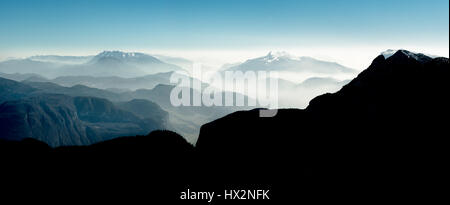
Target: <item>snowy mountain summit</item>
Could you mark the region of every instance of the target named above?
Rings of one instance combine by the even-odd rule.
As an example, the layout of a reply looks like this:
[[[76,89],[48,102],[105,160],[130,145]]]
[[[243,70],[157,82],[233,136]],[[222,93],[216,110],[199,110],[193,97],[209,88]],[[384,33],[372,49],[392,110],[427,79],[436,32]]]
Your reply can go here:
[[[114,59],[112,60],[120,61],[138,63],[163,63],[158,59],[152,56],[143,53],[133,52],[112,51],[103,51],[97,55],[93,58],[92,62],[96,62],[104,60],[109,60]]]
[[[227,70],[237,70],[245,72],[246,71],[270,71],[302,73],[316,73],[325,74],[348,73],[354,73],[354,70],[338,64],[334,62],[330,62],[318,60],[310,57],[299,57],[295,56],[283,51],[279,52],[274,52],[270,51],[266,56],[250,59],[249,59],[242,63],[228,68]]]
[[[394,55],[395,53],[400,52],[405,55],[411,58],[413,58],[417,60],[422,57],[425,56],[432,58],[435,58],[439,56],[425,54],[421,53],[416,53],[406,50],[400,49],[396,50],[392,49],[389,49],[381,53],[381,55],[383,55],[385,59],[387,59]]]
[[[270,63],[274,61],[279,61],[281,59],[285,59],[298,60],[299,58],[292,55],[284,51],[278,51],[274,52],[270,51],[267,55],[263,57],[263,60],[267,62],[265,63]]]

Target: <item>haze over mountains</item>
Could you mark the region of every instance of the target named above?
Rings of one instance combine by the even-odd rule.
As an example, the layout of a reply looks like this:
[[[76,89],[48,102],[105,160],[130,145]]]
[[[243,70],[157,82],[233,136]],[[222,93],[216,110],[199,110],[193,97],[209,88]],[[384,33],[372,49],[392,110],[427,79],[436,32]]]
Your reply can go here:
[[[24,136],[16,139],[29,137],[41,140],[53,146],[68,145],[85,145],[125,135],[141,135],[156,129],[169,129],[182,135],[189,143],[196,144],[200,130],[200,126],[204,124],[239,110],[246,110],[256,108],[251,106],[215,106],[211,107],[203,106],[173,106],[170,101],[170,94],[175,85],[170,83],[170,77],[175,71],[170,71],[161,73],[151,74],[130,78],[114,76],[94,76],[86,75],[62,76],[51,79],[42,76],[43,73],[0,73],[0,77],[16,80],[1,79],[0,98],[2,109],[0,115],[5,123],[2,129],[8,129],[2,138],[10,139],[17,135]],[[109,69],[119,71],[127,65],[127,69],[135,70],[143,65],[164,66],[160,67],[169,70],[178,68],[149,55],[138,53],[126,53],[116,51],[106,52],[90,57],[48,56],[36,56],[29,59],[1,62],[1,66],[19,64],[26,67],[25,72],[32,70],[32,64],[41,65],[48,63],[62,67],[47,67],[43,69],[67,69],[66,65],[59,62],[79,62],[69,66],[92,66],[90,73],[98,72],[104,69]],[[338,64],[320,61],[304,57],[297,58],[284,53],[269,53],[267,56],[250,60],[230,67],[226,70],[253,71],[258,64],[269,71],[294,71],[299,73],[310,72],[336,74],[351,74],[355,71]],[[326,92],[335,92],[350,81],[326,77],[310,77],[303,81],[291,81],[280,78],[278,82],[279,107],[291,107],[302,108],[306,107],[311,99]],[[201,92],[201,90],[189,89],[189,93],[194,94]],[[8,71],[11,67],[0,67],[0,71]],[[187,61],[175,58],[170,60],[188,63]],[[245,98],[253,97],[238,93],[233,93]],[[65,139],[74,133],[75,139]],[[202,88],[209,85],[200,81]],[[199,80],[186,76],[192,81]],[[222,96],[229,91],[222,91]],[[318,69],[314,70],[315,65]]]
[[[152,56],[141,53],[128,53],[117,51],[105,51],[93,57],[55,56],[36,56],[24,59],[17,59],[0,62],[0,72],[12,74],[13,73],[36,73],[49,78],[53,78],[61,76],[78,75],[100,76],[104,77],[109,76],[134,77],[163,72],[177,71],[183,69],[180,67],[172,64],[166,63]]]
[[[224,70],[237,71],[276,71],[279,73],[279,77],[286,80],[297,82],[305,80],[311,77],[331,77],[331,76],[343,78],[352,78],[357,72],[356,70],[343,66],[334,62],[321,61],[310,57],[300,57],[294,56],[286,52],[269,52],[266,56],[250,59],[242,63],[228,66]]]
[[[380,55],[374,59],[370,67],[362,72],[336,93],[325,93],[311,100],[306,109],[279,109],[280,114],[273,118],[260,118],[257,110],[237,112],[203,126],[197,147],[203,146],[211,152],[226,153],[225,149],[232,149],[234,153],[247,152],[252,143],[258,142],[267,146],[258,151],[266,152],[274,145],[272,141],[278,141],[284,145],[288,145],[290,140],[296,141],[295,137],[315,133],[329,134],[323,136],[337,143],[342,139],[372,141],[373,145],[369,143],[365,146],[373,146],[392,140],[391,143],[402,143],[402,140],[412,140],[416,138],[426,138],[426,136],[416,136],[401,134],[401,132],[412,133],[411,128],[406,128],[412,125],[421,125],[412,130],[420,130],[424,134],[437,132],[427,128],[434,127],[442,129],[443,122],[438,118],[427,118],[435,115],[444,116],[449,110],[447,106],[448,100],[445,96],[448,86],[443,79],[449,74],[449,59],[444,57],[432,58],[423,54],[410,52],[405,50],[399,50],[388,56]],[[296,131],[297,125],[308,130],[312,124],[315,124],[310,133],[306,130]],[[314,128],[328,127],[322,131]],[[347,141],[351,143],[345,147],[360,141]],[[237,125],[236,129],[227,129]],[[335,129],[344,129],[344,133]],[[376,138],[365,137],[365,134]],[[342,147],[336,147],[333,149],[342,149]],[[394,129],[388,132],[389,127]],[[239,129],[243,132],[235,132]],[[377,133],[365,133],[373,131]],[[330,146],[334,146],[331,142]]]
[[[98,176],[80,170],[101,170],[114,176],[118,174],[127,176],[127,180],[142,181],[162,186],[172,179],[169,188],[154,192],[156,198],[173,199],[163,193],[177,193],[188,184],[196,188],[223,189],[223,184],[238,183],[252,187],[255,181],[270,187],[274,195],[274,201],[298,199],[298,193],[302,193],[303,200],[315,202],[325,194],[331,198],[321,199],[320,202],[329,202],[341,197],[354,199],[359,203],[366,199],[381,201],[396,199],[403,201],[413,194],[414,200],[430,201],[428,193],[434,194],[441,189],[432,185],[442,177],[435,174],[442,169],[445,153],[446,118],[450,112],[447,94],[449,86],[445,79],[450,74],[448,58],[432,58],[422,54],[401,50],[388,57],[381,55],[374,59],[371,65],[336,93],[327,93],[313,99],[306,109],[280,109],[274,118],[259,118],[259,109],[235,112],[203,125],[195,148],[174,132],[154,132],[146,136],[120,138],[99,143],[90,146],[50,148],[36,141],[26,141],[18,142],[0,141],[0,151],[17,155],[25,150],[38,158],[45,155],[70,157],[70,162],[61,168],[58,157],[48,159],[48,167],[42,168],[52,170],[58,166],[58,176],[73,173],[81,175],[81,181],[98,180]],[[42,110],[59,110],[56,120],[65,113],[85,113],[97,104],[87,97],[66,97],[56,99],[75,106],[74,110],[50,105],[56,98],[45,96],[51,101],[43,103],[32,103],[40,106]],[[2,80],[2,84],[16,87],[11,96],[16,98],[36,89],[11,80]],[[83,120],[93,123],[101,122],[102,111],[92,115],[81,115]],[[134,101],[122,108],[141,108],[141,101]],[[126,119],[112,108],[106,113]],[[18,104],[30,104],[36,98],[30,98]],[[1,104],[0,109],[8,108],[12,101]],[[317,83],[313,80],[303,83],[307,86]],[[73,127],[82,126],[83,122],[75,123]],[[121,166],[127,168],[122,170],[113,169]],[[105,190],[113,189],[102,184]],[[4,86],[3,90],[14,90]],[[36,122],[33,117],[28,122]],[[15,111],[24,109],[6,109]],[[379,195],[386,192],[393,194]],[[287,187],[285,181],[292,185]],[[112,178],[106,176],[105,181]],[[394,181],[396,186],[390,186]]]
[[[118,106],[105,99],[94,97],[79,97],[80,95],[75,94],[76,97],[58,94],[51,94],[24,84],[5,79],[0,78],[0,82],[2,89],[2,93],[7,93],[0,98],[0,127],[2,139],[15,140],[20,140],[26,138],[32,138],[40,140],[52,146],[77,145],[86,145],[125,135],[134,135],[145,134],[153,130],[162,129],[166,128],[168,114],[157,105],[148,101],[140,104],[149,104],[145,108],[150,112],[155,114],[145,116],[132,114],[136,111],[130,108],[129,104],[134,104],[134,101],[126,102],[122,103]]]
[[[250,70],[257,71],[263,70],[274,71],[283,71],[302,72],[325,73],[348,73],[355,72],[355,70],[345,67],[336,63],[329,62],[317,60],[313,58],[309,57],[299,57],[293,56],[286,52],[270,52],[265,56],[248,60],[241,64],[229,67],[227,70],[237,70],[246,71]]]
[[[95,56],[68,56],[50,55],[35,55],[37,56],[32,56],[28,58],[28,59],[36,61],[47,62],[61,63],[70,64],[78,64],[85,63],[92,59]]]
[[[43,56],[35,56],[25,59],[12,60],[0,62],[0,77],[20,81],[49,82],[68,87],[83,85],[94,88],[104,89],[119,93],[141,89],[151,89],[160,84],[170,85],[170,77],[176,71],[191,71],[193,62],[184,58],[159,55],[148,55],[143,53],[112,51],[105,51],[94,56],[57,56],[53,55]],[[317,60],[309,57],[296,57],[285,52],[270,52],[266,56],[250,59],[242,63],[229,64],[218,71],[223,75],[223,71],[253,71],[258,70],[278,72],[279,80],[279,107],[291,107],[304,108],[313,97],[325,92],[336,92],[347,80],[356,76],[356,71],[336,63]],[[307,82],[313,80],[316,86],[306,86],[301,85],[303,81]],[[257,93],[243,93],[255,99]],[[208,81],[208,79],[194,79],[190,80],[199,80]],[[203,71],[211,71],[210,67]],[[292,93],[297,93],[294,99]]]
[[[21,103],[28,102],[29,98],[38,97],[31,102],[38,102],[39,105],[44,104],[52,110],[54,106],[58,106],[69,107],[77,116],[68,115],[71,118],[75,118],[80,115],[69,100],[63,101],[54,100],[53,103],[46,103],[46,96],[61,96],[56,98],[84,97],[96,99],[97,105],[93,108],[86,111],[88,114],[93,112],[106,117],[95,127],[109,127],[123,131],[121,133],[117,131],[113,133],[102,133],[103,136],[119,136],[135,134],[145,134],[154,129],[167,129],[175,131],[181,134],[191,143],[195,144],[199,133],[200,126],[203,124],[238,110],[249,109],[252,107],[215,107],[197,106],[177,107],[173,106],[170,101],[170,93],[175,85],[158,84],[154,89],[139,89],[135,91],[113,92],[112,91],[89,87],[82,85],[77,85],[70,87],[66,87],[50,82],[36,82],[25,80],[20,83],[15,81],[0,78],[0,95],[0,103],[16,100]],[[98,135],[91,136],[89,140],[68,141],[63,144],[59,141],[54,143],[40,136],[35,137],[31,134],[26,136],[42,140],[53,146],[70,145],[84,145],[107,139],[98,137]],[[119,121],[112,125],[106,118],[113,118],[109,110],[118,109],[112,112],[127,111],[129,115],[134,114],[133,123],[126,121]],[[15,125],[11,125],[3,129],[26,130],[25,128],[19,128],[16,126],[27,127],[33,127],[36,129],[46,129],[45,126],[40,126],[29,125],[24,122]],[[13,112],[24,112],[21,114],[13,114],[19,118],[27,117],[31,111],[17,109]],[[57,115],[53,111],[49,114],[45,112],[33,111],[34,115]],[[1,115],[5,115],[3,120],[7,121],[8,118],[12,118],[12,114],[8,114],[6,110]],[[76,130],[77,133],[84,133],[83,138],[88,129],[83,127],[81,130]],[[199,92],[191,88],[189,93]],[[14,136],[14,133],[5,135],[5,137]],[[43,110],[39,107],[32,110]],[[129,128],[134,123],[135,128]],[[52,126],[52,121],[47,126]],[[10,107],[18,107],[11,104]],[[57,123],[52,127],[58,127]],[[138,129],[136,125],[143,127]],[[126,126],[119,123],[129,124]],[[64,130],[67,128],[56,128]],[[25,107],[29,107],[28,103]]]

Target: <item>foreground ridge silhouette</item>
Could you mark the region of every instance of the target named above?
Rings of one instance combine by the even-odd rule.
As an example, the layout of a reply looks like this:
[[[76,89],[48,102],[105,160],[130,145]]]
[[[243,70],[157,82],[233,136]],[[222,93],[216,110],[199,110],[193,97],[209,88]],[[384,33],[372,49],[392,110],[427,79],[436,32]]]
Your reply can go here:
[[[444,147],[449,101],[448,94],[449,58],[432,58],[400,49],[387,59],[382,54],[374,59],[371,65],[337,93],[321,95],[312,100],[306,109],[280,109],[274,118],[260,118],[258,109],[247,111],[239,111],[202,126],[199,138],[195,147],[188,143],[178,134],[168,131],[155,131],[146,136],[120,138],[88,146],[50,148],[41,142],[29,139],[20,142],[0,141],[0,151],[4,157],[2,169],[14,182],[12,187],[21,187],[26,181],[27,189],[38,195],[50,190],[39,190],[41,183],[51,183],[52,197],[67,197],[83,200],[85,195],[73,195],[74,191],[79,190],[88,195],[94,193],[95,199],[103,201],[126,200],[131,203],[138,199],[150,202],[162,200],[166,202],[202,204],[207,201],[179,201],[179,193],[187,188],[211,191],[219,191],[225,189],[248,189],[255,188],[271,190],[271,201],[231,201],[217,200],[215,204],[232,203],[279,204],[283,201],[311,203],[342,202],[348,203],[387,202],[416,202],[421,201],[429,203],[443,192],[433,184],[442,182]]]

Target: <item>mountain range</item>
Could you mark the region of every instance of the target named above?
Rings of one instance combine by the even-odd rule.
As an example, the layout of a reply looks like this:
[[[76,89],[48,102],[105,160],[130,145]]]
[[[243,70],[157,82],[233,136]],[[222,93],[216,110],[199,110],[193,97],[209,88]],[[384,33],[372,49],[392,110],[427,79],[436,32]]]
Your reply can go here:
[[[129,53],[118,51],[105,51],[93,56],[80,57],[66,56],[35,56],[24,59],[16,59],[0,62],[0,72],[11,74],[18,73],[35,73],[43,75],[48,78],[53,78],[63,76],[72,76],[85,75],[101,77],[117,76],[126,77],[135,77],[158,73],[183,70],[181,67],[164,62],[150,55],[135,52]]]
[[[298,57],[291,55],[286,52],[269,52],[266,56],[250,59],[240,64],[234,65],[229,66],[226,70],[237,70],[245,72],[246,71],[258,71],[262,70],[267,71],[284,71],[306,73],[325,73],[329,74],[346,73],[353,73],[357,71],[333,62],[322,61],[309,57]]]
[[[131,112],[133,115],[146,121],[144,128],[135,133],[140,134],[146,133],[142,130],[152,130],[155,128],[172,130],[181,134],[191,143],[195,144],[201,125],[241,109],[251,109],[252,107],[238,107],[230,106],[226,107],[186,106],[177,107],[172,105],[170,101],[170,94],[175,85],[159,84],[152,89],[140,89],[133,91],[126,90],[119,92],[95,88],[77,84],[68,88],[52,82],[34,82],[29,78],[21,82],[14,81],[0,78],[1,80],[0,94],[3,94],[0,99],[0,103],[13,100],[23,101],[28,97],[44,96],[57,94],[69,97],[82,97],[91,98],[93,95],[97,99],[107,100],[113,107]],[[74,141],[69,139],[66,145],[78,145],[91,144],[97,140]],[[157,74],[154,76],[164,76],[159,78],[155,77],[152,79],[160,79],[164,82],[168,82],[169,73],[165,74]],[[118,127],[116,129],[123,129],[126,136],[132,133],[128,127]],[[200,94],[198,90],[189,89],[190,93],[195,93]],[[17,129],[14,125],[9,127],[4,127],[4,129]],[[45,96],[39,99],[45,104]],[[103,139],[96,134],[94,138]],[[143,124],[137,120],[135,124]],[[106,112],[106,110],[101,110],[97,112]],[[115,134],[107,136],[121,136]],[[57,143],[51,145],[54,146],[60,145]],[[44,126],[38,129],[46,129]],[[70,138],[71,135],[64,136]],[[26,136],[33,137],[31,134]],[[241,95],[235,93],[232,95]],[[71,133],[72,131],[63,131]],[[105,115],[110,116],[107,112]],[[247,96],[243,96],[245,100]],[[0,116],[4,114],[0,112]]]
[[[240,188],[271,188],[273,200],[267,202],[278,204],[282,201],[300,200],[318,203],[340,200],[383,202],[389,200],[424,202],[432,200],[431,196],[442,191],[434,184],[443,178],[438,174],[444,171],[446,124],[445,118],[449,113],[447,93],[449,87],[445,80],[449,73],[449,58],[434,58],[400,49],[387,58],[381,55],[374,59],[371,65],[336,93],[327,93],[313,99],[306,109],[280,109],[274,118],[259,118],[260,109],[236,112],[202,126],[196,146],[192,148],[182,137],[170,132],[155,132],[147,136],[121,138],[89,146],[50,149],[37,141],[10,142],[0,141],[1,150],[11,153],[26,148],[27,152],[39,156],[44,153],[74,159],[56,172],[59,177],[68,173],[78,173],[86,167],[107,173],[107,177],[99,177],[103,183],[114,178],[114,184],[98,184],[103,190],[138,191],[132,187],[127,186],[129,179],[158,185],[151,196],[161,199],[177,199],[171,194],[177,194],[189,184],[191,189],[223,190],[227,184],[238,184]],[[89,172],[82,175],[81,181],[100,179]],[[49,159],[47,168],[55,167],[53,160]],[[119,174],[128,180],[119,182]],[[162,188],[167,183],[171,184],[171,188]],[[122,165],[123,169],[113,169]]]
[[[30,83],[30,85],[6,79],[0,78],[0,121],[1,134],[0,138],[10,140],[20,140],[26,138],[32,138],[40,140],[52,146],[79,145],[90,144],[121,136],[144,134],[157,129],[165,129],[167,125],[168,114],[157,105],[147,100],[133,100],[121,103],[116,105],[109,100],[91,96],[115,97],[114,93],[103,91],[82,86],[76,86],[68,88],[49,83]],[[137,112],[135,106],[146,109],[146,112]]]
[[[78,85],[82,85],[94,88],[103,89],[107,89],[119,92],[133,91],[139,89],[150,89],[154,88],[157,84],[176,85],[170,82],[170,78],[173,76],[181,78],[188,78],[192,82],[199,82],[203,87],[208,86],[199,80],[185,75],[181,73],[170,71],[172,72],[166,72],[146,75],[138,77],[132,78],[117,77],[117,76],[102,77],[85,75],[67,76],[62,76],[51,79],[46,78],[40,75],[32,73],[27,73],[23,74],[17,73],[12,74],[0,73],[0,77],[17,81],[32,82],[49,82],[57,84],[66,87],[70,87]]]
[[[85,63],[92,59],[95,56],[69,56],[49,55],[35,55],[37,56],[32,56],[27,59],[29,59],[34,61],[49,62],[71,64],[78,64]]]
[[[175,71],[192,69],[193,62],[186,59],[161,55],[149,55],[135,52],[105,51],[95,56],[57,56],[53,55],[45,56],[35,56],[25,59],[0,62],[0,77],[18,81],[41,82],[50,82],[66,87],[72,87],[78,85],[82,85],[94,88],[102,89],[117,93],[131,92],[140,89],[151,89],[160,84],[173,85],[169,80]],[[305,108],[311,99],[325,92],[335,92],[356,75],[356,71],[333,62],[322,61],[309,57],[297,57],[284,52],[270,52],[266,56],[250,59],[242,63],[229,64],[219,71],[220,75],[225,71],[274,71],[278,72],[279,92],[279,108],[286,108],[291,107],[298,108]],[[202,80],[202,85],[207,86],[207,79],[195,79],[189,76],[189,79],[197,81]],[[157,73],[148,74],[140,71],[151,69]],[[256,93],[242,93],[251,97],[256,99]],[[196,131],[189,135],[195,135]],[[226,90],[232,92],[237,91]],[[244,92],[240,90],[236,92]]]
[[[67,190],[73,190],[76,185],[91,184],[83,190],[90,192],[100,189],[118,196],[136,196],[135,200],[162,200],[180,203],[179,194],[188,185],[191,190],[209,190],[218,192],[231,186],[243,189],[271,189],[271,199],[267,204],[281,204],[298,200],[314,203],[326,203],[343,200],[358,203],[362,201],[383,202],[391,200],[422,202],[433,202],[433,195],[442,191],[435,183],[443,179],[439,173],[444,172],[446,123],[445,118],[449,114],[447,92],[449,87],[445,80],[449,73],[449,58],[434,58],[400,49],[388,57],[381,55],[374,59],[371,65],[337,92],[324,94],[313,99],[306,109],[279,109],[276,116],[271,118],[259,118],[260,109],[236,112],[203,125],[195,148],[178,134],[166,131],[155,131],[145,136],[117,138],[87,146],[76,146],[52,148],[36,140],[10,141],[0,140],[0,152],[12,157],[2,161],[9,169],[3,169],[9,177],[20,175],[20,179],[39,184],[50,181],[58,186],[48,188],[60,196],[68,196]],[[73,110],[62,107],[48,106],[53,110],[58,110],[60,114],[85,111],[96,107],[91,98],[65,96],[57,100],[72,103],[77,108]],[[20,86],[14,97],[22,97],[21,92],[38,89],[13,81],[3,80],[2,85]],[[138,100],[126,105],[117,105],[122,108],[136,108],[130,112],[140,113],[142,101]],[[92,116],[80,115],[85,120],[95,123],[103,117],[98,113]],[[153,185],[147,188],[131,186],[130,181]],[[41,167],[33,174],[25,174],[33,167]],[[14,101],[7,101],[1,105],[2,109]],[[56,95],[45,96],[53,102]],[[58,119],[58,115],[47,115],[51,118]],[[24,104],[38,100],[23,100]],[[47,102],[39,105],[43,110]],[[225,203],[222,199],[217,204]]]

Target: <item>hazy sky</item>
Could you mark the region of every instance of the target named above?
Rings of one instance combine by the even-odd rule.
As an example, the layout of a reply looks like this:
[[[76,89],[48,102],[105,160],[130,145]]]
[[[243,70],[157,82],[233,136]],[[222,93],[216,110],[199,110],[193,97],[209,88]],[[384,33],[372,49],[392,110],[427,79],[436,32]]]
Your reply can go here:
[[[352,67],[357,67],[368,64],[364,62],[383,50],[391,48],[404,48],[448,57],[449,43],[449,0],[341,0],[257,0],[206,0],[198,1],[176,0],[154,1],[46,0],[42,1],[0,0],[0,58],[45,54],[77,55],[92,54],[105,50],[145,51],[152,53],[172,53],[194,58],[220,58],[224,61],[235,61],[265,53],[271,50],[286,50],[298,55],[309,55],[337,61]]]

